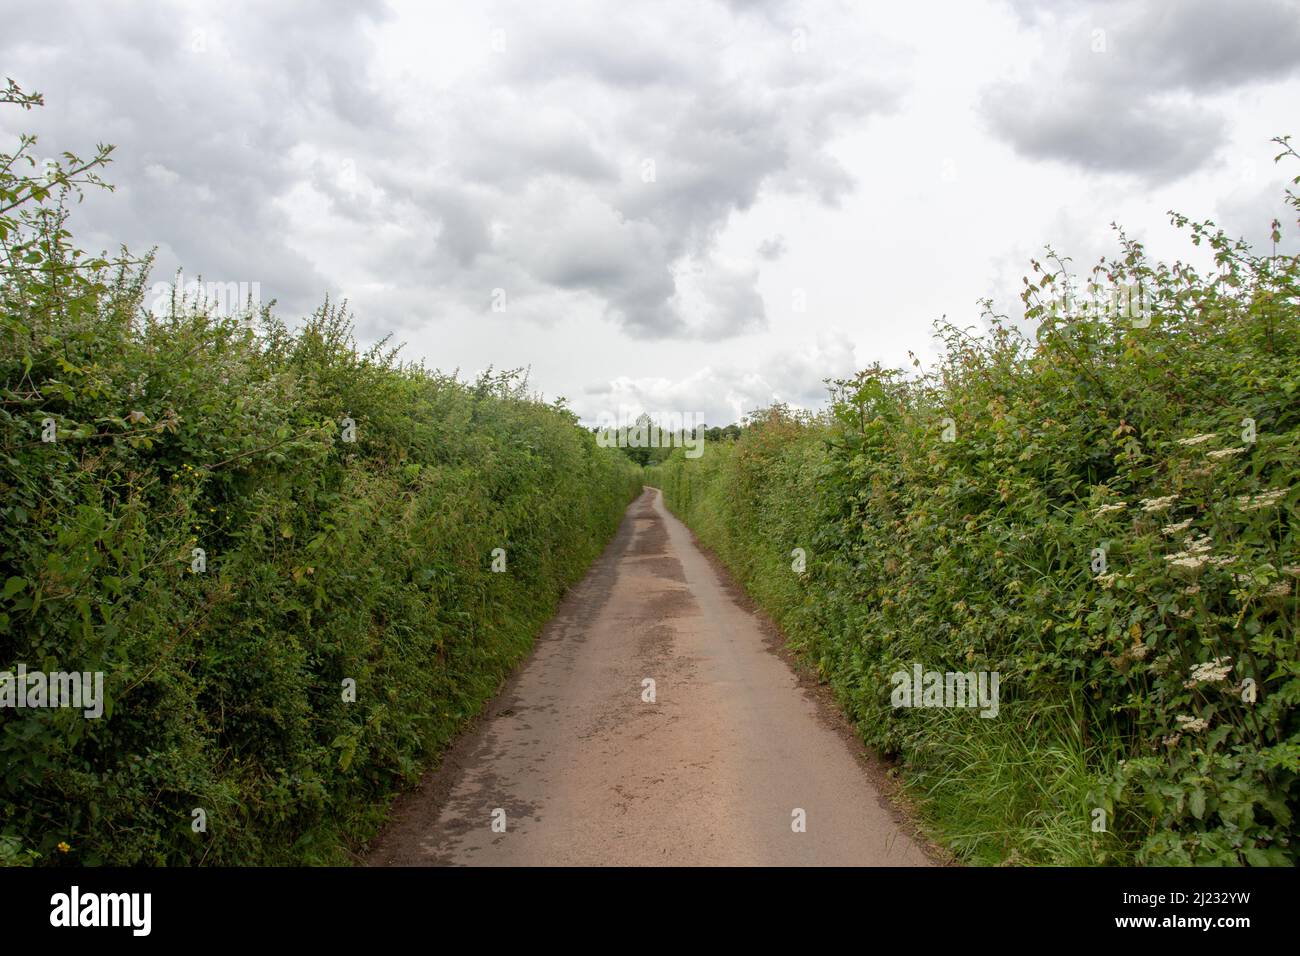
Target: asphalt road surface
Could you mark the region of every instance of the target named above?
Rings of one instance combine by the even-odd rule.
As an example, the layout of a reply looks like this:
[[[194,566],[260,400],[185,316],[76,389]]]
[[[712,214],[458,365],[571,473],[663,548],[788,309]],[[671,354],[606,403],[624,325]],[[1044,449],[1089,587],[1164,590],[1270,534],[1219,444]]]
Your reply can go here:
[[[815,688],[789,665],[770,624],[746,608],[746,600],[695,544],[688,529],[664,509],[659,493],[649,488],[629,509],[618,534],[584,580],[569,592],[529,658],[418,792],[399,798],[390,824],[368,855],[370,865],[930,865],[927,854],[880,792],[880,772]]]

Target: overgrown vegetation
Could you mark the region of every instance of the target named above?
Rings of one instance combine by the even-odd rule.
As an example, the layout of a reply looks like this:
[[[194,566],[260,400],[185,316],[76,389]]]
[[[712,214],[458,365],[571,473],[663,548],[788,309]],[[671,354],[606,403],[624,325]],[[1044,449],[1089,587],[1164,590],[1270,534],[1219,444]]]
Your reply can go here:
[[[109,158],[105,147],[88,163],[67,154],[57,169],[33,172],[26,139],[15,154],[0,156],[0,411],[0,669],[104,671],[108,704],[101,720],[67,709],[0,709],[0,863],[237,864],[338,861],[378,824],[386,796],[412,782],[525,653],[565,587],[579,577],[612,534],[629,499],[640,490],[640,470],[615,449],[602,449],[566,408],[530,399],[518,373],[490,374],[471,384],[404,362],[387,348],[357,349],[345,309],[328,304],[293,331],[267,308],[248,315],[218,316],[207,304],[174,298],[160,316],[143,309],[149,263],[83,257],[65,228],[67,203]],[[10,85],[0,102],[30,108],[40,101]],[[494,549],[503,549],[506,573],[492,573]],[[205,811],[207,832],[194,831],[196,809]],[[344,700],[347,680],[355,681],[355,703]]]
[[[1257,255],[1213,226],[1173,217],[1214,254],[1210,272],[1148,261],[1140,244],[1123,237],[1120,257],[1099,264],[1092,278],[1106,285],[1140,284],[1153,310],[1150,323],[1079,309],[1052,309],[1067,279],[1065,262],[1035,263],[1023,295],[1038,340],[1029,342],[998,316],[982,338],[946,326],[940,367],[911,376],[877,367],[834,385],[831,411],[818,419],[776,408],[753,417],[737,442],[713,446],[696,462],[677,455],[648,473],[669,504],[731,568],[832,686],[870,745],[895,756],[934,828],[964,859],[977,862],[1296,865],[1300,852],[1295,830],[1300,790],[1300,646],[1297,641],[1300,509],[1300,263],[1295,256]],[[939,671],[999,671],[1002,708],[993,720],[967,710],[892,707],[891,674],[917,664]],[[792,571],[793,549],[806,549],[806,573]]]

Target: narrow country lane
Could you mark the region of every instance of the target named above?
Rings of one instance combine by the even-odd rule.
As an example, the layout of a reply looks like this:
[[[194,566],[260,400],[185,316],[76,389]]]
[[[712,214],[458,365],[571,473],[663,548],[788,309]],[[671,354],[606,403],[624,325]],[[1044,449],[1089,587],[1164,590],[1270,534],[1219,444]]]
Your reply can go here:
[[[369,855],[371,865],[929,865],[930,860],[889,807],[873,779],[879,776],[838,718],[795,674],[776,648],[770,626],[742,606],[683,524],[666,511],[658,492],[650,488],[630,507],[618,535],[582,583],[571,591],[527,660],[474,729],[455,745],[421,791],[396,802],[392,821]],[[643,700],[646,678],[654,681],[654,703]],[[796,832],[797,811],[803,811],[806,829]]]

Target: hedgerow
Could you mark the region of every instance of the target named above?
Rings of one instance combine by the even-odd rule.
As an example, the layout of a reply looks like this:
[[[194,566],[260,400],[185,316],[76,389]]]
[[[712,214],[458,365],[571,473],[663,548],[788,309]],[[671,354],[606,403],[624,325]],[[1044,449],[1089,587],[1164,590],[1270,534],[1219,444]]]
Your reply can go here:
[[[357,347],[346,308],[328,303],[293,330],[267,307],[232,316],[178,296],[156,312],[144,308],[150,261],[84,257],[66,231],[67,200],[108,158],[104,148],[88,164],[72,157],[44,179],[23,175],[28,141],[0,161],[0,450],[0,669],[104,672],[107,707],[99,720],[70,709],[0,709],[0,863],[133,864],[336,862],[378,826],[387,796],[413,782],[519,661],[564,591],[600,552],[640,484],[640,470],[614,449],[602,449],[565,407],[532,398],[518,373],[490,373],[468,383],[398,359],[396,349]],[[0,100],[30,106],[40,102],[11,86]]]
[[[814,418],[778,407],[752,417],[740,438],[689,462],[679,454],[647,474],[671,507],[725,560],[835,690],[868,744],[895,756],[933,827],[964,859],[980,862],[1296,865],[1300,757],[1297,533],[1300,529],[1300,263],[1295,256],[1257,255],[1213,226],[1173,217],[1214,254],[1212,271],[1149,262],[1140,244],[1121,236],[1121,255],[1097,265],[1094,281],[1141,287],[1152,314],[1139,321],[1098,310],[1060,307],[1067,263],[1035,264],[1023,296],[1037,339],[1029,341],[998,315],[984,337],[943,327],[943,359],[933,371],[909,374],[875,367],[834,385],[830,411]],[[890,675],[918,663],[939,671],[1000,673],[1002,706],[993,720],[967,710],[892,707]],[[806,573],[791,571],[794,548],[806,549]]]

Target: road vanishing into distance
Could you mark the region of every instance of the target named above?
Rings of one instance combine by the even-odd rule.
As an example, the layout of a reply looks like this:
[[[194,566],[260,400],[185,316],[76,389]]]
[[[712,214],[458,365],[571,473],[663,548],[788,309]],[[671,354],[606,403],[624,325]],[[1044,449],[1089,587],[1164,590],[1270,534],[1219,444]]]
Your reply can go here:
[[[366,862],[375,865],[931,865],[931,856],[882,794],[883,774],[812,680],[797,675],[771,622],[749,610],[747,599],[695,544],[691,532],[665,509],[658,491],[649,488],[630,507],[617,535],[583,581],[569,592],[527,659],[476,723],[449,751],[420,789],[395,801],[391,823],[372,846]]]

